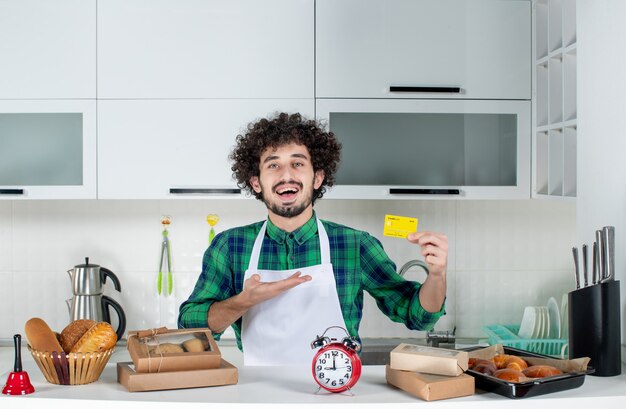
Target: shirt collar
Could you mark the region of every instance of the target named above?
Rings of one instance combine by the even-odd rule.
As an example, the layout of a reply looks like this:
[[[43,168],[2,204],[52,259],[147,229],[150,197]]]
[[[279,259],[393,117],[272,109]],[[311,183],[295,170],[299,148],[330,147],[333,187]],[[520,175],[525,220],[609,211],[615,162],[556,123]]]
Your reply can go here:
[[[312,216],[304,225],[290,233],[285,231],[274,225],[268,217],[267,222],[267,228],[266,226],[267,235],[273,240],[280,244],[282,244],[290,236],[300,245],[307,241],[317,233],[318,229],[316,215],[314,211]]]

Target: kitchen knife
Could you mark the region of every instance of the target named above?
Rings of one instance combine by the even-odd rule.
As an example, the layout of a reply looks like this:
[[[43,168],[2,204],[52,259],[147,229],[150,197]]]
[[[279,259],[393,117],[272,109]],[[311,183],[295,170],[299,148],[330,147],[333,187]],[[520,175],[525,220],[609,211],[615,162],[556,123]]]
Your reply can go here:
[[[605,274],[600,282],[612,281],[614,280],[615,264],[614,256],[615,248],[615,228],[612,226],[605,226],[602,230],[603,243],[605,247],[605,257],[604,261],[605,265]]]
[[[587,247],[589,247],[585,244],[583,244],[582,248],[583,268],[584,287],[586,287],[589,285],[588,278],[588,251]]]
[[[597,248],[598,249],[597,253],[598,259],[597,258],[599,268],[598,273],[598,279],[599,283],[604,277],[605,273],[604,269],[605,267],[604,260],[605,252],[605,247],[603,243],[603,237],[602,230],[596,230],[595,234],[596,238]]]
[[[594,285],[599,283],[599,278],[598,271],[599,273],[598,256],[598,250],[597,243],[595,242],[593,243],[592,252],[592,280]]]
[[[580,288],[579,267],[579,262],[578,251],[577,247],[573,247],[572,250],[574,261],[575,269],[575,273],[576,289]]]

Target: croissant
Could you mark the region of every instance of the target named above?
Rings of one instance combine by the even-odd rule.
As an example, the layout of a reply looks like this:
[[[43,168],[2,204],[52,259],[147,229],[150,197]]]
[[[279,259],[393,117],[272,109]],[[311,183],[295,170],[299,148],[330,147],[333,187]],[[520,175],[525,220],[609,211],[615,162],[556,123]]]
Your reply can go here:
[[[501,354],[493,357],[492,360],[496,365],[498,369],[509,368],[515,369],[521,371],[527,368],[529,366],[525,360],[518,356],[506,354]]]

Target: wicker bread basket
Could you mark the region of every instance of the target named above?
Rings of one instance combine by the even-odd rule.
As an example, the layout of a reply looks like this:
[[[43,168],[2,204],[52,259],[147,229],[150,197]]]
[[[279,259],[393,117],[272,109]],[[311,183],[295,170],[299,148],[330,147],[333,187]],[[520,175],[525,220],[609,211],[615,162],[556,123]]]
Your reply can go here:
[[[114,348],[100,352],[84,353],[69,353],[45,352],[34,350],[28,344],[28,349],[48,382],[61,385],[79,385],[91,383],[98,380],[104,368],[112,355]]]

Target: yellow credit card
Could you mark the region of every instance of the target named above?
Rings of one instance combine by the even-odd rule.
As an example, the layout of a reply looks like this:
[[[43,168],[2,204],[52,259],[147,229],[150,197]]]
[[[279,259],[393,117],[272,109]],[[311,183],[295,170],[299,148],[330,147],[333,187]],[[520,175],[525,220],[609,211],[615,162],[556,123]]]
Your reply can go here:
[[[390,237],[405,238],[411,233],[417,231],[418,222],[417,218],[406,217],[394,215],[385,215],[385,220],[383,234]]]

